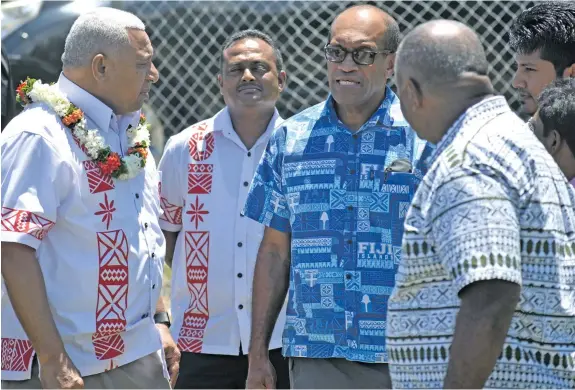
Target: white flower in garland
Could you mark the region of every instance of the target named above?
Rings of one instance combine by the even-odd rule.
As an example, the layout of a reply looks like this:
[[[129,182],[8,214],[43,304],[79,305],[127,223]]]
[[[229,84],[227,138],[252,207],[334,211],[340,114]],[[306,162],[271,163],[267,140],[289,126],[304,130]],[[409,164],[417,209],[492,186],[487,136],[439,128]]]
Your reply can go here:
[[[128,180],[138,175],[145,166],[147,157],[149,152],[148,147],[150,143],[149,129],[145,117],[141,114],[138,126],[128,130],[128,151],[125,157],[121,158],[118,153],[112,152],[110,147],[106,145],[104,139],[97,130],[87,129],[87,124],[83,112],[71,102],[53,85],[44,84],[39,80],[29,78],[18,86],[16,100],[24,106],[32,102],[41,102],[50,106],[61,119],[63,124],[71,130],[74,136],[90,158],[98,165],[102,172],[120,180]]]

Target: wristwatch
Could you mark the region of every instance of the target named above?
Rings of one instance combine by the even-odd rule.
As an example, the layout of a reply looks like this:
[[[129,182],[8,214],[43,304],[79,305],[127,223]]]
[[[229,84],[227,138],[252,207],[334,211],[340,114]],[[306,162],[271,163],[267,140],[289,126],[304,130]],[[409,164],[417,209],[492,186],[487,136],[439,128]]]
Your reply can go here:
[[[167,326],[168,328],[172,325],[171,324],[168,312],[159,312],[154,315],[154,322],[157,324],[163,324]]]

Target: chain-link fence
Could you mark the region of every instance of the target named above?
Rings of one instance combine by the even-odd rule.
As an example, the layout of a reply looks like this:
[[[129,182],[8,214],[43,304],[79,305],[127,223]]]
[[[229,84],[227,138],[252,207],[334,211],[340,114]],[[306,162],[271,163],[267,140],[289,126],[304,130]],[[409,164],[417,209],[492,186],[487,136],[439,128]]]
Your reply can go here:
[[[229,1],[135,2],[128,4],[128,9],[142,18],[146,23],[157,54],[156,63],[162,78],[152,95],[152,106],[164,125],[167,136],[216,113],[224,104],[216,81],[221,46],[229,34],[248,28],[257,28],[269,33],[277,42],[285,58],[285,66],[288,73],[288,86],[277,105],[283,117],[288,117],[326,98],[328,91],[325,61],[322,50],[327,38],[330,24],[336,15],[350,5],[360,3],[345,1],[236,1]],[[512,21],[521,11],[533,5],[533,1],[373,1],[371,3],[390,13],[398,21],[403,35],[421,22],[441,18],[454,19],[466,23],[478,33],[483,41],[491,68],[492,80],[497,91],[504,94],[516,109],[517,102],[510,84],[513,73],[513,54],[509,48],[507,32]]]

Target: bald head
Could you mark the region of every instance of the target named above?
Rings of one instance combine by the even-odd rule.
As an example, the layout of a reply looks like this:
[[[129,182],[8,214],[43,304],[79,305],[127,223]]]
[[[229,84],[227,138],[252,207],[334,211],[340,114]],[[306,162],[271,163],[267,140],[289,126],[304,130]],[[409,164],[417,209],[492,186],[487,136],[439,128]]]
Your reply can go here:
[[[396,21],[388,14],[382,10],[372,5],[359,5],[350,7],[338,15],[333,22],[331,28],[330,36],[347,31],[359,31],[371,36],[375,37],[382,50],[389,50],[394,53],[397,49],[399,44],[399,27]]]
[[[403,40],[398,50],[396,61],[396,74],[409,74],[422,85],[428,84],[433,85],[454,83],[466,77],[488,76],[488,64],[483,47],[476,33],[465,25],[459,22],[448,20],[437,20],[422,24],[410,32]]]

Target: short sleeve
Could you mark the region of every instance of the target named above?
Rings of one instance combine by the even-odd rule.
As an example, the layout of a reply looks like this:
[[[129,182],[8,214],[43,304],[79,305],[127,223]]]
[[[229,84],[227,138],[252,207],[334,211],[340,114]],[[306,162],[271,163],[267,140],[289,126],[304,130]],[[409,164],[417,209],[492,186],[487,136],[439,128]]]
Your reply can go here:
[[[40,135],[26,132],[21,132],[17,134],[2,138],[1,144],[2,202],[2,242],[11,242],[23,244],[38,250],[43,239],[57,222],[58,210],[64,200],[73,180],[73,174],[71,166],[62,160],[54,147]]]
[[[179,232],[182,228],[182,210],[184,202],[184,193],[182,189],[181,177],[182,177],[181,169],[187,168],[187,164],[183,164],[180,160],[181,150],[178,146],[177,141],[174,137],[171,137],[166,144],[163,155],[159,163],[158,170],[161,174],[160,191],[160,201],[163,214],[160,218],[159,223],[162,230],[173,232]]]
[[[440,259],[453,278],[457,291],[477,281],[498,279],[520,284],[522,280],[521,269],[520,228],[517,207],[514,202],[516,198],[514,189],[508,187],[501,175],[484,170],[459,168],[449,174],[436,189],[430,209],[433,237]]]
[[[291,232],[290,217],[290,213],[284,191],[285,187],[282,182],[282,165],[285,147],[285,139],[286,129],[282,126],[275,130],[260,161],[250,187],[243,213],[247,217],[267,226],[283,232]]]

